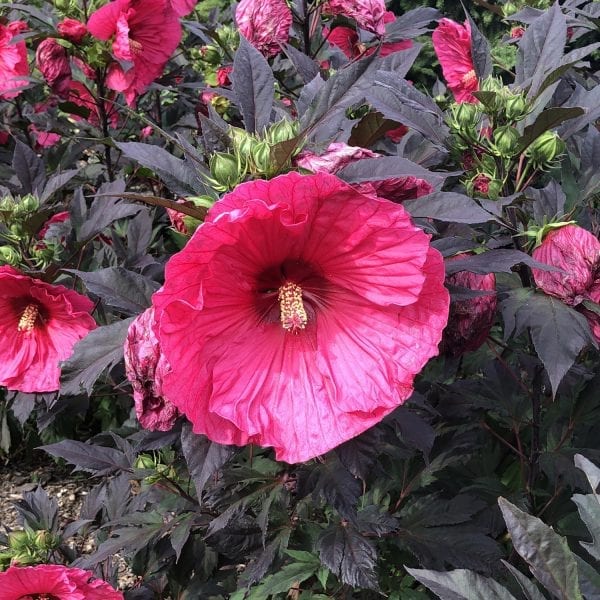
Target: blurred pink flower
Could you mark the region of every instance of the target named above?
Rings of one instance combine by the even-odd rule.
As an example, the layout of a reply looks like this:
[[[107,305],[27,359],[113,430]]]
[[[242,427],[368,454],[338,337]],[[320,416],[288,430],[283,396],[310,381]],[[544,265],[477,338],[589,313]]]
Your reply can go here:
[[[600,242],[593,234],[579,226],[570,224],[552,231],[545,237],[542,243],[532,253],[533,258],[539,262],[560,268],[564,272],[550,272],[532,268],[535,284],[546,293],[562,300],[565,304],[575,307],[585,315],[596,338],[600,342],[600,316],[581,305],[586,300],[600,304]]]
[[[170,0],[172,8],[178,17],[183,17],[189,15],[194,9],[199,0]]]
[[[7,25],[0,23],[0,99],[9,99],[17,97],[21,92],[18,88],[25,86],[28,82],[25,77],[29,75],[29,68],[27,58],[27,49],[24,41],[12,42],[13,38],[27,29],[27,24],[22,21],[9,22]]]
[[[223,67],[219,67],[216,74],[218,86],[226,86],[231,84],[229,76],[233,70],[233,66],[227,66]]]
[[[29,125],[29,130],[32,134],[36,145],[36,149],[41,150],[39,149],[51,147],[59,143],[62,137],[57,133],[40,130],[33,124]]]
[[[300,153],[295,160],[296,166],[310,171],[335,174],[349,164],[367,158],[374,158],[382,156],[370,150],[345,144],[341,142],[336,142],[329,145],[326,151],[319,155],[307,150]],[[398,177],[353,184],[356,189],[365,194],[378,196],[397,202],[417,198],[432,193],[434,189],[426,180],[412,176]]]
[[[441,346],[444,352],[454,356],[458,356],[468,351],[473,351],[479,348],[485,341],[495,320],[497,303],[495,274],[491,273],[483,275],[464,271],[460,271],[447,277],[446,281],[449,285],[476,291],[494,291],[492,295],[479,296],[463,300],[453,301],[450,306],[450,315]],[[466,258],[468,254],[460,254],[449,258],[448,262],[459,260]]]
[[[72,81],[67,101],[90,111],[86,119],[91,125],[99,126],[101,121],[100,117],[98,104],[96,99],[87,87],[82,83],[78,81]],[[108,120],[109,126],[113,128],[117,128],[119,116],[115,105],[110,99],[115,96],[114,92],[107,93],[108,98],[104,102],[104,107]],[[71,115],[74,120],[80,120],[84,117],[73,113]]]
[[[140,130],[140,139],[145,139],[149,137],[154,133],[154,128],[149,125],[144,127]]]
[[[76,44],[80,44],[87,33],[87,26],[79,20],[67,17],[57,24],[57,31],[66,39]]]
[[[61,45],[53,38],[45,38],[39,45],[36,51],[36,63],[45,80],[53,92],[62,98],[69,94],[72,73],[69,58],[65,48]]]
[[[112,48],[116,59],[132,64],[127,70],[119,63],[113,63],[109,68],[107,79],[108,87],[124,94],[129,106],[135,105],[137,96],[145,92],[148,86],[162,74],[165,64],[179,44],[182,35],[180,22],[172,8],[169,0],[115,0],[103,6],[93,13],[88,22],[88,29],[93,36],[102,40],[113,39]]]
[[[92,572],[56,564],[40,564],[42,565],[24,567],[14,566],[10,567],[4,572],[0,572],[0,600],[31,600],[36,599],[45,600],[123,600],[123,594],[115,590],[106,582],[100,579],[95,579]]]
[[[3,343],[0,347],[0,384],[10,389],[29,393],[59,390],[60,363],[71,355],[74,344],[97,326],[90,314],[94,305],[90,299],[61,285],[53,285],[30,277],[9,266],[2,266],[0,270],[0,333]]]
[[[335,16],[340,15],[354,20],[360,28],[376,34],[381,37],[385,34],[386,10],[384,0],[326,0],[322,6],[322,14]]]
[[[153,331],[154,309],[150,308],[139,315],[130,325],[124,347],[124,352],[126,375],[128,379],[132,384],[136,415],[142,427],[148,430],[170,431],[179,415],[178,409],[164,397],[162,386],[164,376],[168,369],[168,365],[160,349],[159,343]]]
[[[235,18],[240,33],[256,48],[264,55],[268,57],[277,55],[281,50],[282,45],[288,42],[290,28],[292,24],[292,12],[285,0],[241,0],[236,9]]]
[[[439,23],[432,36],[433,45],[442,69],[443,74],[449,89],[453,92],[456,102],[465,102],[474,103],[478,101],[471,93],[479,90],[479,82],[474,67],[472,56],[472,46],[470,25],[467,21],[462,25],[444,17]]]
[[[510,38],[515,39],[519,39],[524,35],[525,31],[524,27],[520,26],[516,26],[510,29]]]
[[[376,46],[365,47],[365,45],[360,42],[358,34],[354,29],[344,26],[337,26],[330,31],[326,28],[323,28],[323,33],[327,40],[330,44],[339,48],[348,58],[353,59],[363,56],[369,56],[375,52],[377,48]],[[412,40],[402,40],[398,42],[384,43],[380,46],[379,56],[384,57],[399,51],[407,49],[412,47]],[[394,20],[393,13],[391,13]]]
[[[441,255],[429,245],[429,236],[413,225],[403,206],[362,194],[329,174],[303,175],[292,172],[269,180],[243,183],[216,203],[186,246],[167,263],[164,287],[154,295],[156,333],[171,370],[163,378],[163,390],[193,424],[195,431],[223,444],[274,446],[277,458],[294,464],[318,456],[373,426],[411,395],[414,377],[434,354],[447,321],[448,295],[443,285],[444,273]]]

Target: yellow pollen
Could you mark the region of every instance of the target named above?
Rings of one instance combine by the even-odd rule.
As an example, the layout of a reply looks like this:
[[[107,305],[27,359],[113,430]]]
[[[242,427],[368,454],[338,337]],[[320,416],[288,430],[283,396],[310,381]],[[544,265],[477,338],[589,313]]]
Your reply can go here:
[[[133,54],[141,54],[143,48],[141,43],[135,40],[131,39],[129,39],[129,45],[130,49]]]
[[[302,298],[302,288],[296,284],[289,281],[279,288],[278,296],[280,307],[280,319],[282,326],[285,330],[297,333],[301,330],[305,329],[308,319]]]
[[[477,75],[473,69],[466,73],[462,76],[461,81],[464,85],[470,85],[474,83],[477,79]]]
[[[17,328],[19,332],[24,332],[31,331],[34,327],[36,321],[39,314],[39,307],[35,304],[32,303],[27,305],[20,318]]]

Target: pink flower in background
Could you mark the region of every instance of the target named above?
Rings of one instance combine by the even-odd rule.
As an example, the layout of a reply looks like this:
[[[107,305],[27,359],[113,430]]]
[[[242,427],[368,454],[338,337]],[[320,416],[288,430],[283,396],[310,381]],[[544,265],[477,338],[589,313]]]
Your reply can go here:
[[[113,39],[112,49],[116,58],[132,65],[126,70],[120,63],[114,63],[110,66],[107,78],[107,84],[111,89],[123,93],[129,105],[134,105],[138,95],[144,93],[149,85],[162,74],[165,65],[181,40],[181,26],[176,14],[172,8],[169,0],[115,0],[103,6],[92,14],[88,22],[88,30],[95,37],[102,40]]]
[[[24,41],[12,42],[13,38],[27,29],[27,24],[22,21],[14,21],[5,25],[0,22],[0,99],[9,99],[17,97],[21,92],[18,88],[25,86],[28,82],[26,78],[29,74],[29,68],[27,58],[27,49]]]
[[[124,352],[126,375],[128,379],[132,384],[136,415],[142,427],[148,430],[170,431],[179,415],[178,409],[163,396],[162,383],[164,375],[168,369],[168,365],[160,349],[159,343],[152,329],[154,317],[154,309],[150,308],[139,315],[130,325],[124,347]]]
[[[281,51],[281,46],[289,40],[289,31],[292,24],[292,13],[285,0],[241,0],[236,9],[235,18],[240,33],[256,48],[266,57],[275,56]]]
[[[385,4],[383,0],[326,0],[322,6],[322,11],[324,15],[330,15],[335,16],[340,15],[354,20],[360,28],[376,34],[381,37],[385,34],[386,12]]]
[[[581,305],[586,300],[600,304],[600,241],[590,232],[576,225],[567,225],[550,232],[532,254],[533,258],[539,262],[560,268],[565,272],[550,272],[532,268],[536,285],[546,293],[562,300],[565,304],[578,308],[587,318],[595,338],[600,341],[600,316]]]
[[[38,68],[52,91],[59,96],[65,97],[69,92],[71,81],[71,68],[69,58],[65,48],[58,43],[55,38],[47,38],[40,43],[36,51],[36,63]]]
[[[382,156],[370,150],[359,147],[351,146],[341,142],[337,142],[329,145],[326,151],[322,154],[318,155],[310,151],[306,150],[299,154],[295,161],[296,166],[314,172],[328,173],[335,174],[349,164],[367,158],[374,158]],[[426,180],[412,176],[405,176],[353,184],[356,189],[365,194],[379,196],[393,201],[400,202],[404,200],[413,199],[432,193],[434,189]]]
[[[450,306],[450,315],[441,346],[444,352],[454,356],[458,356],[468,351],[473,351],[479,348],[485,341],[495,320],[497,303],[495,274],[491,273],[483,275],[464,271],[460,271],[446,277],[447,284],[458,288],[465,288],[469,290],[495,292],[491,295],[479,296],[462,300],[453,301]],[[466,258],[467,254],[460,254],[450,258],[448,262],[456,261]]]
[[[29,393],[54,391],[59,389],[60,363],[71,355],[74,344],[97,326],[90,314],[94,305],[90,299],[61,285],[54,285],[26,276],[10,266],[2,266],[0,270],[0,337],[3,341],[0,347],[0,384],[10,389]]]
[[[96,99],[87,87],[83,83],[76,81],[72,81],[69,94],[67,100],[87,110],[88,112],[87,120],[91,125],[100,126],[100,117],[98,105]],[[119,116],[114,103],[109,100],[116,94],[113,93],[107,93],[108,99],[104,101],[104,109],[108,117],[109,124],[113,129],[117,127]],[[73,113],[71,117],[75,120],[80,120],[84,117]]]
[[[33,124],[29,125],[29,130],[32,134],[34,138],[36,146],[36,149],[41,150],[39,149],[51,147],[59,143],[62,137],[58,134],[51,132],[40,130]]]
[[[57,31],[66,39],[76,44],[80,44],[87,33],[87,26],[79,20],[67,17],[57,24]]]
[[[172,8],[178,17],[183,17],[189,15],[194,9],[199,0],[170,0]]]
[[[277,458],[291,463],[304,461],[321,454],[373,426],[411,395],[414,377],[435,354],[448,316],[448,294],[443,286],[444,272],[441,255],[429,246],[429,237],[413,225],[403,206],[362,194],[328,173],[305,176],[292,172],[270,180],[244,183],[218,201],[182,251],[167,262],[165,284],[154,296],[156,333],[171,370],[163,376],[163,390],[193,424],[195,431],[223,444],[274,446]]]
[[[144,127],[140,130],[140,139],[145,139],[149,137],[154,133],[154,128],[149,125]]]
[[[95,579],[92,572],[70,567],[53,564],[40,564],[42,565],[22,567],[13,566],[4,572],[0,572],[0,600],[31,600],[35,599],[62,600],[123,600],[123,594],[117,591],[104,581],[100,579]]]
[[[516,26],[512,28],[511,27],[510,33],[510,35],[509,33],[511,39],[519,39],[524,35],[525,31],[524,27],[520,26]]]
[[[231,84],[229,76],[233,69],[232,65],[218,68],[216,75],[218,86],[226,86]]]
[[[462,25],[444,17],[439,23],[432,35],[433,45],[442,69],[443,74],[449,89],[453,92],[456,102],[465,102],[474,103],[478,101],[471,93],[479,90],[479,82],[474,67],[472,56],[472,46],[470,26],[468,20]]]

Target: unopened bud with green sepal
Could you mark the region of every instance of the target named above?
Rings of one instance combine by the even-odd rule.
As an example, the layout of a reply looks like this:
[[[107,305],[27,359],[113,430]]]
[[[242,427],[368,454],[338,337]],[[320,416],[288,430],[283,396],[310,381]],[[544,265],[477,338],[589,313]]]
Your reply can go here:
[[[551,163],[565,151],[566,146],[557,133],[553,131],[546,131],[532,142],[530,146],[526,149],[525,154],[531,161],[536,168],[543,168],[551,166]]]
[[[520,137],[518,130],[514,127],[509,125],[497,127],[493,132],[493,148],[499,156],[506,157],[510,157],[517,153],[518,144]]]
[[[523,94],[517,94],[506,99],[505,104],[505,112],[506,118],[510,121],[520,121],[527,115],[530,109],[526,99]]]
[[[12,246],[5,245],[0,247],[0,265],[8,265],[16,267],[21,263],[21,256],[19,252]]]

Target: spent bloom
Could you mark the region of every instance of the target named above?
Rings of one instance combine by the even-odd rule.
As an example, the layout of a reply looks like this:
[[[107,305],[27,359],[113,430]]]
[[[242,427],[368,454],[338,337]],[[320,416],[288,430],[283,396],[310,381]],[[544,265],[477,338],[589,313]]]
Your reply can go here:
[[[30,277],[9,266],[2,266],[0,270],[0,338],[4,341],[0,346],[0,384],[10,389],[29,393],[54,391],[59,389],[60,363],[70,357],[74,345],[97,326],[90,314],[94,306],[90,299],[61,285],[53,285]]]
[[[533,258],[542,263],[560,268],[564,272],[548,271],[532,269],[536,285],[546,293],[562,300],[565,304],[575,307],[586,316],[596,339],[600,341],[600,316],[584,307],[583,302],[588,301],[600,303],[600,241],[590,232],[576,225],[570,224],[550,232],[532,254]]]
[[[458,300],[451,302],[448,324],[445,330],[441,348],[446,352],[454,356],[458,356],[468,351],[473,351],[479,348],[485,341],[495,320],[497,303],[495,274],[491,273],[487,274],[478,274],[467,271],[458,271],[448,276],[446,280],[448,285],[469,290],[492,292],[492,294]],[[460,254],[448,259],[449,263],[466,258],[467,254]]]
[[[281,50],[282,45],[288,42],[290,28],[292,24],[292,12],[285,0],[241,0],[236,9],[235,18],[240,33],[256,48],[264,55],[268,57],[277,55]]]
[[[386,10],[384,0],[326,0],[322,6],[322,11],[324,15],[329,15],[336,16],[340,15],[354,20],[360,28],[376,34],[381,37],[385,34]]]
[[[68,95],[70,87],[72,73],[69,58],[65,48],[61,45],[53,38],[47,38],[40,43],[36,51],[36,63],[45,80],[53,92],[62,97]]]
[[[218,201],[182,251],[168,261],[164,286],[154,295],[155,331],[171,369],[163,377],[163,391],[193,423],[194,431],[220,443],[242,445],[250,443],[274,447],[278,459],[293,463],[307,460],[328,451],[372,426],[412,395],[414,377],[435,354],[447,319],[448,302],[441,256],[400,205],[363,194],[329,174],[303,175],[292,172],[275,178],[244,183]]]
[[[27,84],[27,80],[25,77],[29,75],[29,70],[27,58],[27,49],[24,41],[13,43],[13,38],[27,29],[27,25],[22,21],[14,21],[5,25],[0,22],[0,99],[11,99],[17,97],[22,91],[17,89]]]
[[[134,105],[138,95],[144,93],[149,85],[162,74],[165,64],[181,40],[181,26],[169,0],[115,0],[103,6],[93,13],[88,22],[88,30],[95,37],[102,40],[112,40],[112,49],[117,60],[132,64],[128,69],[116,62],[110,66],[107,78],[108,87],[124,94],[129,106]]]
[[[472,46],[470,25],[467,21],[462,25],[450,19],[444,18],[439,23],[432,35],[433,45],[442,69],[443,74],[449,89],[453,92],[456,102],[465,102],[474,103],[478,101],[471,93],[479,90],[479,82],[475,70],[472,57]]]
[[[154,309],[150,308],[138,316],[130,325],[124,347],[125,368],[127,377],[132,384],[136,415],[143,428],[150,430],[169,431],[180,414],[178,409],[165,398],[162,391],[162,379],[169,366],[161,353],[159,343],[152,329],[154,317]]]
[[[95,579],[92,572],[56,564],[40,564],[42,565],[21,567],[13,566],[4,572],[0,572],[0,599],[5,600],[119,600],[123,600],[123,594],[117,591],[106,582],[100,579]]]
[[[76,44],[80,44],[87,33],[87,28],[85,24],[76,19],[67,17],[57,24],[57,31],[66,39]]]
[[[335,174],[349,164],[367,158],[376,158],[382,155],[367,149],[348,145],[342,142],[334,142],[328,146],[325,152],[319,155],[307,150],[299,154],[295,161],[296,166],[314,172]],[[398,177],[353,184],[356,189],[365,194],[371,194],[398,202],[423,196],[433,192],[433,187],[426,180],[412,176]]]

